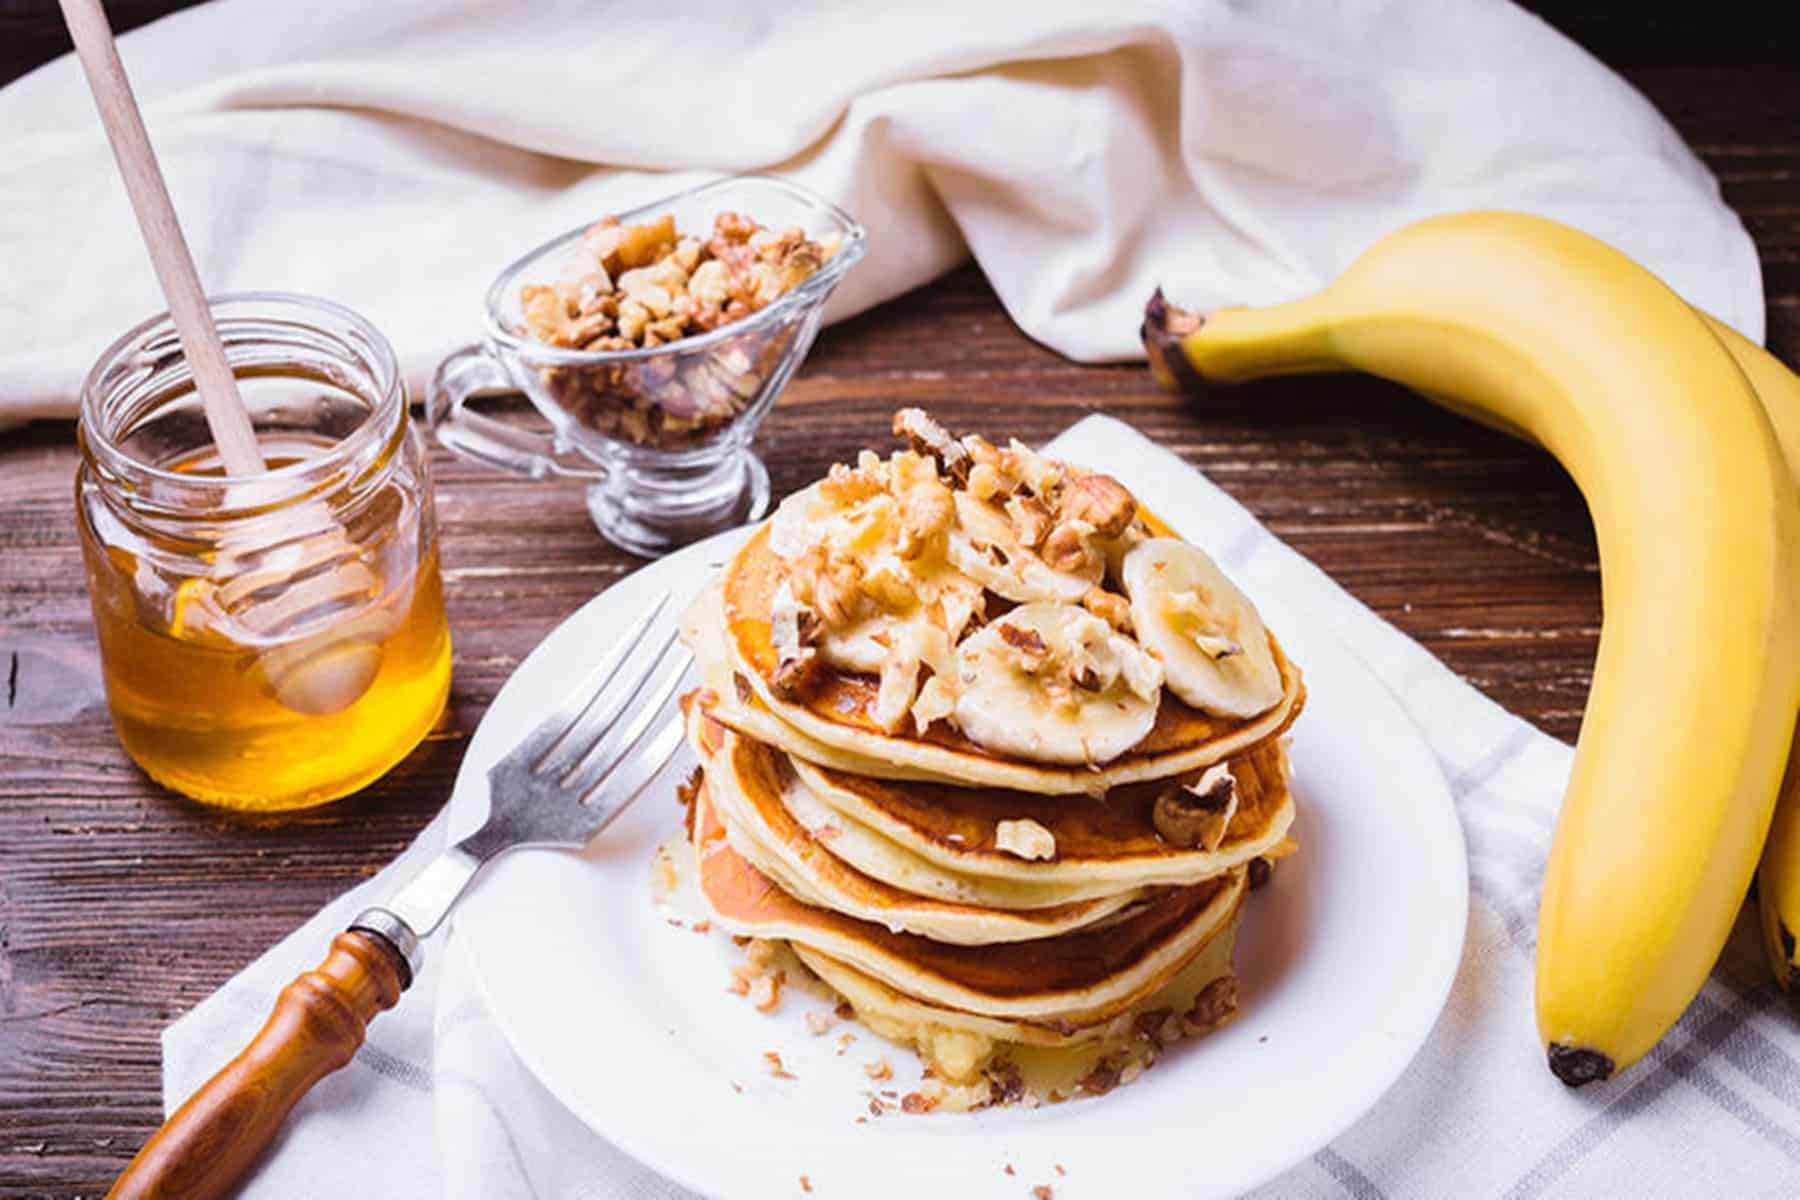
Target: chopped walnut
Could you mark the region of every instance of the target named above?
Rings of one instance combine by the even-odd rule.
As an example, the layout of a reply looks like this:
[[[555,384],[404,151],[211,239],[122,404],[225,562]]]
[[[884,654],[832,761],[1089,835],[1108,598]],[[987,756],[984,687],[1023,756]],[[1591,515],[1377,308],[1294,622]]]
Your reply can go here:
[[[1113,477],[1100,474],[1087,474],[1070,479],[1060,491],[1056,516],[1061,522],[1082,521],[1089,525],[1099,536],[1111,538],[1123,534],[1136,516],[1137,506],[1130,492]]]
[[[1049,649],[1043,638],[1036,630],[1028,629],[1003,621],[995,627],[1002,640],[1026,659],[1041,659],[1048,655]]]
[[[995,830],[995,844],[998,849],[1026,860],[1052,860],[1056,854],[1056,841],[1051,831],[1041,824],[1028,818],[998,821]]]
[[[1050,498],[1063,479],[1066,469],[1059,463],[1042,455],[1015,438],[1010,440],[1007,449],[1001,452],[1001,464],[1004,470],[1022,483],[1040,498]]]
[[[840,463],[832,465],[818,487],[819,495],[835,506],[848,507],[882,494],[886,488],[886,481],[879,472],[879,462],[872,464],[860,464],[856,469]]]
[[[680,234],[670,213],[651,221],[624,226],[617,217],[602,218],[572,247],[555,284],[525,284],[520,291],[521,317],[517,332],[552,347],[607,353],[669,345],[747,317],[813,276],[836,251],[836,239],[809,240],[797,229],[776,234],[734,214],[720,214],[710,241]],[[599,432],[641,444],[672,448],[706,439],[750,407],[797,334],[791,324],[741,335],[707,352],[676,360],[660,357],[576,367],[543,367],[538,374],[551,394],[581,422]]]
[[[817,611],[795,599],[790,584],[784,581],[777,589],[771,609],[771,641],[777,656],[777,666],[769,682],[778,695],[791,699],[803,694],[816,676],[819,660],[816,648],[822,623]]]
[[[748,997],[753,1007],[762,1012],[774,1012],[779,1006],[784,976],[779,971],[760,975],[749,984]]]
[[[1169,787],[1158,796],[1153,807],[1153,823],[1158,835],[1169,844],[1184,848],[1199,847],[1209,852],[1217,850],[1237,809],[1236,781],[1227,764],[1219,763],[1208,769],[1194,784]]]
[[[902,559],[918,558],[934,538],[948,528],[955,517],[955,507],[950,489],[934,479],[914,483],[898,495],[901,529],[897,552]]]
[[[885,1081],[891,1079],[893,1074],[892,1068],[886,1056],[878,1056],[877,1058],[868,1062],[863,1065],[863,1072],[869,1079],[877,1081]]]
[[[1095,566],[1103,562],[1103,556],[1095,542],[1096,533],[1092,526],[1082,520],[1065,520],[1052,529],[1043,544],[1040,553],[1046,564],[1056,570],[1076,574],[1092,571]]]
[[[1123,596],[1094,587],[1082,596],[1082,605],[1090,612],[1104,620],[1116,630],[1129,635],[1133,628],[1129,601]]]
[[[916,453],[934,458],[941,472],[959,483],[966,483],[971,462],[968,450],[941,425],[920,408],[904,408],[895,413],[893,421],[893,435],[906,437]]]
[[[1016,495],[1008,499],[1004,507],[1011,522],[1013,531],[1020,544],[1034,550],[1043,545],[1052,528],[1052,517],[1049,509],[1038,498]]]
[[[1224,975],[1212,981],[1197,995],[1193,1004],[1184,1017],[1184,1023],[1190,1033],[1200,1033],[1216,1028],[1235,1013],[1237,1006],[1237,992],[1234,975]]]
[[[779,1053],[772,1051],[765,1051],[762,1056],[767,1070],[772,1077],[783,1080],[793,1080],[798,1078],[787,1070]]]
[[[860,612],[862,594],[859,587],[863,572],[860,563],[853,557],[834,554],[823,543],[814,543],[792,565],[790,579],[796,600],[817,610],[827,629],[845,626]]]
[[[810,1034],[815,1037],[824,1036],[836,1023],[836,1018],[830,1013],[818,1010],[809,1010],[805,1015],[805,1023]]]
[[[928,1113],[937,1108],[941,1100],[941,1095],[935,1094],[928,1088],[908,1093],[901,1098],[901,1107],[903,1112],[910,1114]]]
[[[967,486],[969,493],[977,499],[985,501],[997,498],[1007,489],[1007,482],[996,466],[985,462],[976,464],[970,469]]]

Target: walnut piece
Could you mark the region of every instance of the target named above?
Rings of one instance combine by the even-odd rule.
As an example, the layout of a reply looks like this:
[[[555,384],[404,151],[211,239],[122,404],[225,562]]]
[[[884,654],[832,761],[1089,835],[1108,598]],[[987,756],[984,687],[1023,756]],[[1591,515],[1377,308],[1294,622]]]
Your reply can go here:
[[[1236,782],[1227,764],[1219,763],[1208,769],[1195,784],[1169,787],[1158,796],[1153,807],[1153,823],[1159,835],[1169,844],[1183,848],[1200,847],[1209,852],[1217,850],[1236,811],[1238,801]]]
[[[893,417],[892,431],[895,436],[907,438],[913,450],[936,460],[939,470],[959,484],[966,484],[971,463],[968,451],[943,426],[921,409],[911,407],[898,410]]]
[[[1050,830],[1034,820],[1024,818],[997,822],[995,832],[996,848],[1029,861],[1054,859],[1056,852],[1056,840]]]
[[[1123,533],[1136,517],[1137,505],[1131,493],[1114,478],[1102,474],[1086,474],[1068,480],[1059,493],[1057,516],[1060,522],[1080,521],[1087,523],[1101,537],[1116,537]]]
[[[1088,611],[1104,620],[1116,630],[1129,635],[1133,630],[1129,600],[1123,596],[1093,586],[1083,595],[1081,603]]]
[[[915,482],[898,495],[901,531],[897,552],[902,559],[911,560],[920,556],[934,538],[948,528],[956,515],[951,489],[934,479]]]
[[[1184,1017],[1184,1024],[1190,1034],[1205,1032],[1217,1027],[1234,1014],[1237,1007],[1237,993],[1234,975],[1224,975],[1212,981],[1197,995],[1193,1004]]]
[[[1047,656],[1049,652],[1048,646],[1037,631],[1003,622],[997,626],[997,631],[1002,640],[1022,656],[1035,659]]]
[[[817,611],[827,629],[840,628],[850,623],[860,612],[864,595],[860,587],[863,571],[857,559],[833,554],[821,543],[813,543],[792,565],[789,577],[795,599]]]
[[[1053,519],[1049,509],[1039,500],[1034,497],[1016,495],[1007,500],[1005,510],[1010,520],[1014,533],[1020,544],[1034,550],[1043,545],[1051,530]]]
[[[786,699],[793,699],[802,695],[816,678],[820,663],[816,648],[822,629],[822,622],[817,611],[795,599],[789,582],[785,581],[777,588],[771,611],[771,641],[777,657],[777,666],[769,681],[776,694]]]
[[[1056,570],[1074,574],[1086,572],[1102,561],[1103,556],[1095,542],[1095,529],[1085,521],[1073,519],[1063,521],[1050,531],[1039,552],[1046,564]]]

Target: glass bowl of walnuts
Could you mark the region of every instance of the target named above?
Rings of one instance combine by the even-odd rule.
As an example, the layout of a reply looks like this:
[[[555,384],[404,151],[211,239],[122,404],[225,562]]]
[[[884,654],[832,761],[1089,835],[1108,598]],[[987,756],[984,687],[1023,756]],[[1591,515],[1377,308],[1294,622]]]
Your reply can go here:
[[[771,177],[744,176],[714,182],[569,231],[527,253],[502,271],[486,295],[485,338],[446,357],[431,380],[425,413],[440,443],[465,458],[535,478],[560,477],[587,481],[589,511],[603,535],[624,548],[649,557],[764,514],[769,494],[767,471],[749,448],[754,431],[814,341],[825,301],[865,251],[865,230],[839,208],[798,186]],[[551,425],[548,433],[536,432],[470,408],[471,398],[503,391],[520,391]]]

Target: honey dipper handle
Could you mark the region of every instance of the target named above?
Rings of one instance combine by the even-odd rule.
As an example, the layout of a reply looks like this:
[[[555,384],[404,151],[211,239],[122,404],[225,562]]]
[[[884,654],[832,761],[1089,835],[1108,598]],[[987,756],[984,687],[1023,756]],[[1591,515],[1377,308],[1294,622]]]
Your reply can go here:
[[[321,966],[296,978],[280,993],[271,1016],[249,1045],[187,1100],[138,1153],[109,1191],[111,1200],[206,1200],[227,1195],[270,1141],[291,1109],[317,1081],[348,1063],[364,1039],[369,1020],[394,1005],[409,980],[409,967],[394,946],[375,933],[354,929],[338,935]]]
[[[266,469],[250,417],[240,395],[191,256],[99,0],[60,0],[64,18],[89,84],[196,385],[213,439],[230,474],[253,475]]]

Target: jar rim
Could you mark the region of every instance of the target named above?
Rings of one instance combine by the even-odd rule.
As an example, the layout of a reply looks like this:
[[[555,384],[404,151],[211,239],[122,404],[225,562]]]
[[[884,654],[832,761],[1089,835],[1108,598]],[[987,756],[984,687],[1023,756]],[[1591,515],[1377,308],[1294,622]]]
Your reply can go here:
[[[146,318],[116,338],[100,354],[82,383],[79,408],[81,445],[103,471],[136,482],[178,487],[199,485],[228,490],[256,483],[280,493],[291,487],[305,492],[313,481],[341,470],[373,441],[385,441],[404,413],[404,390],[395,349],[370,321],[341,303],[310,294],[277,290],[251,290],[208,294],[206,302],[223,334],[234,326],[290,317],[304,323],[311,333],[325,337],[348,358],[365,362],[371,386],[351,389],[369,402],[369,409],[357,425],[320,454],[251,475],[235,474],[196,476],[160,467],[129,454],[110,420],[108,373],[129,356],[144,351],[155,338],[176,335],[171,314],[166,310]],[[327,328],[316,322],[319,316],[341,325],[342,329]],[[259,503],[291,497],[263,496]]]

